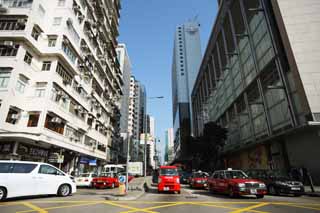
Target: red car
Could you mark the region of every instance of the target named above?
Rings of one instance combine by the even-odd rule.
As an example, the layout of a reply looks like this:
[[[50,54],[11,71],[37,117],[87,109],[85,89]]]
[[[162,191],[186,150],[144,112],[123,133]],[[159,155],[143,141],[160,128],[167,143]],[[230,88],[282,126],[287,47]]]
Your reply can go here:
[[[108,172],[110,173],[100,173],[102,174],[92,180],[92,186],[95,188],[112,188],[119,187],[119,181],[117,175],[114,173]]]
[[[210,192],[225,193],[229,195],[230,197],[234,197],[242,195],[254,195],[258,198],[263,198],[267,193],[266,185],[261,181],[253,179],[249,179],[247,175],[243,171],[239,170],[233,170],[229,169],[227,170],[223,170],[214,172],[212,176],[208,178],[208,188]]]
[[[159,170],[158,185],[158,192],[170,191],[171,192],[178,192],[180,195],[180,178],[178,172],[178,170],[176,166],[161,166]]]
[[[189,184],[191,188],[205,188],[207,187],[208,173],[199,171],[200,172],[194,172],[190,178],[189,180]]]

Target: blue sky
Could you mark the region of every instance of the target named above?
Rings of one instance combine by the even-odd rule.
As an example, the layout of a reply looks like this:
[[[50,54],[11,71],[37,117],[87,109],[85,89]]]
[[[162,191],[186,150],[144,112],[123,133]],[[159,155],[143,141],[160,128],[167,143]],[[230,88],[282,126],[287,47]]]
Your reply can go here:
[[[164,133],[166,129],[172,127],[171,67],[172,61],[174,32],[176,25],[183,23],[197,16],[201,26],[201,44],[202,52],[204,52],[208,41],[217,11],[217,0],[121,0],[122,8],[120,22],[120,33],[119,42],[126,44],[131,62],[134,76],[146,86],[148,97],[157,96],[164,96],[166,99],[159,99],[149,100],[147,104],[147,112],[156,118],[156,136],[161,139],[162,147],[164,147]]]

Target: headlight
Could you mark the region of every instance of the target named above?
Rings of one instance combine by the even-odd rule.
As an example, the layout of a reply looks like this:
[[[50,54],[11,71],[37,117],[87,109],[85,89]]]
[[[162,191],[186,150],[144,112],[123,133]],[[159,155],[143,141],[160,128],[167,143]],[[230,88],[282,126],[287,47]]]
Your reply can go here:
[[[161,183],[161,178],[158,178],[158,183]]]
[[[238,187],[241,188],[245,187],[245,183],[238,183]]]
[[[201,180],[197,180],[196,183],[202,183],[202,181]]]
[[[178,177],[176,180],[176,183],[180,184],[178,183],[180,183],[180,179]]]
[[[264,183],[260,183],[259,186],[261,188],[266,188],[266,185]]]

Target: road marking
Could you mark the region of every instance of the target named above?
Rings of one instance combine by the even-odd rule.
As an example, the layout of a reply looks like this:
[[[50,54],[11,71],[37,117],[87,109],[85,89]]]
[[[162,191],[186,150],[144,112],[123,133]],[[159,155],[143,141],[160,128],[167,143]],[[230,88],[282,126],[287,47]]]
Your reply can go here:
[[[293,207],[307,209],[320,211],[320,208],[316,208],[307,206],[303,206],[302,204],[302,206],[294,204],[284,204],[284,206]]]
[[[49,213],[47,211],[31,203],[27,202],[25,202],[21,203],[27,207],[31,208],[33,212],[34,211],[37,211],[39,213]]]
[[[192,203],[192,205],[197,205],[210,207],[225,208],[223,209],[238,210],[242,208],[229,207],[227,206],[217,205],[202,203]],[[265,212],[253,210],[249,210],[248,212],[262,213],[266,213]]]
[[[105,201],[104,203],[108,205],[110,205],[123,208],[128,209],[129,209],[133,212],[142,212],[153,213],[157,213],[155,212],[146,210],[130,206],[126,205],[118,204],[119,203]]]
[[[179,202],[175,203],[174,203],[163,205],[151,207],[138,209],[139,210],[135,210],[124,212],[121,213],[130,213],[142,211],[146,211],[158,209],[162,208],[175,206],[180,205],[187,204],[182,202],[181,203]]]
[[[235,211],[229,213],[239,213],[248,211],[252,210],[256,208],[262,207],[270,204],[268,203],[261,203],[251,206],[243,208],[241,208]]]

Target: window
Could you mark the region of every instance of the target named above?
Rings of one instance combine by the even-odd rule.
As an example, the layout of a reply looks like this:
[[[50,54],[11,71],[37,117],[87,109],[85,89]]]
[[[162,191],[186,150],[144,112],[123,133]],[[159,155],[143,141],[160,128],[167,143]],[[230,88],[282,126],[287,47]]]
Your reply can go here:
[[[1,20],[0,21],[0,32],[2,29],[2,31],[4,30],[8,31],[13,30],[24,30],[25,28],[25,24],[26,20],[24,19],[3,19]]]
[[[24,58],[24,62],[25,62],[30,65],[32,61],[33,56],[28,52],[27,51]]]
[[[74,63],[75,63],[76,59],[76,54],[69,45],[67,45],[65,41],[64,43],[63,41],[62,48],[64,52],[70,60]]]
[[[40,29],[38,27],[34,26],[32,30],[31,36],[37,41],[38,41],[38,39],[41,33]]]
[[[49,37],[48,40],[48,47],[55,47],[56,46],[57,38],[58,37]]]
[[[29,118],[27,126],[30,127],[36,127],[38,124],[39,119],[40,115],[40,113],[38,112],[32,112],[29,114]]]
[[[21,92],[19,93],[24,93],[26,86],[28,83],[28,79],[22,75],[19,75],[19,78],[16,85],[16,91]]]
[[[45,11],[45,10],[41,4],[40,4],[38,8],[38,12],[40,17],[44,17],[46,12]]]
[[[11,72],[12,68],[7,68],[4,67],[0,68],[0,88],[7,88],[9,83]]]
[[[65,6],[65,4],[66,0],[58,0],[58,6]]]
[[[53,21],[53,25],[55,26],[59,26],[60,25],[62,21],[62,17],[55,17]]]
[[[39,174],[55,175],[59,175],[64,176],[64,174],[58,170],[52,167],[53,166],[45,165],[41,165],[39,170]]]
[[[20,110],[18,110],[15,108],[11,107],[8,112],[6,120],[7,123],[16,124],[18,120],[20,117]]]
[[[12,163],[0,163],[0,174],[3,173],[10,173],[12,169]]]
[[[11,41],[6,41],[8,42],[4,42],[4,45],[0,46],[0,56],[16,56],[19,48],[19,45],[15,44]]]
[[[11,173],[31,173],[37,166],[37,164],[29,164],[19,163],[15,163],[14,165],[13,163],[13,168]]]
[[[64,131],[65,123],[62,119],[56,116],[49,114],[47,114],[45,124],[45,128],[49,129],[62,135],[63,135]]]
[[[56,71],[63,79],[63,80],[66,84],[70,84],[71,86],[72,78],[72,77],[63,66],[59,63],[58,63]]]
[[[35,92],[35,97],[44,97],[45,95],[45,90],[47,89],[43,88],[38,88],[40,89],[36,89]]]
[[[42,71],[49,71],[51,67],[51,61],[44,61],[42,67]]]

